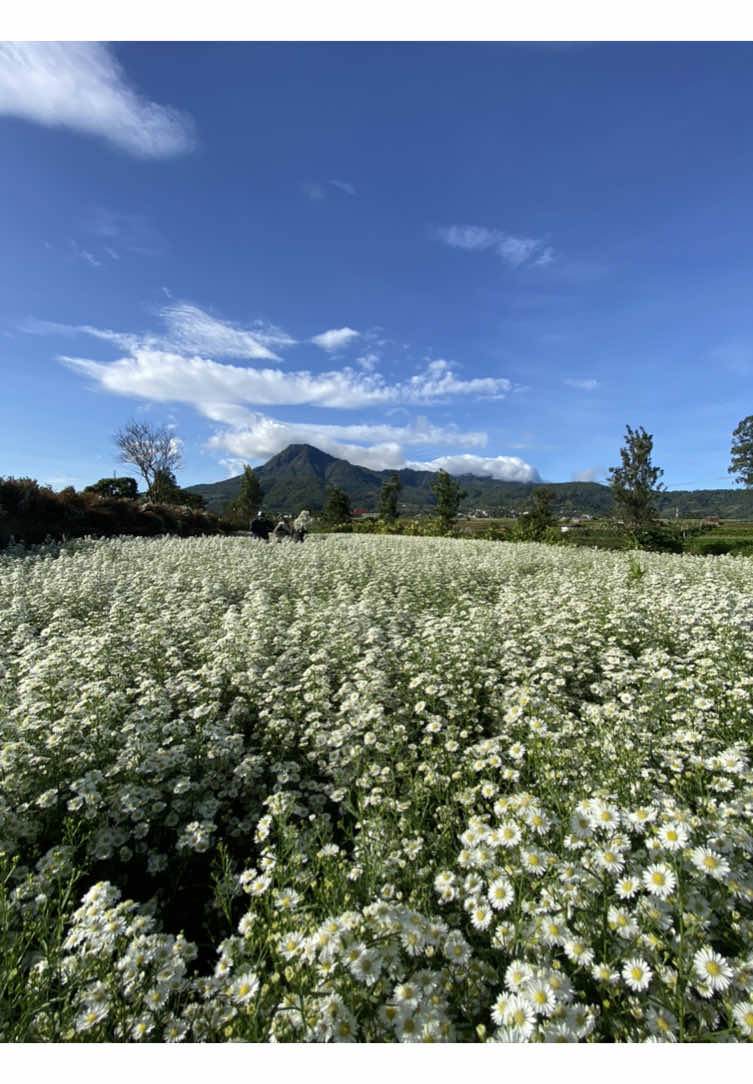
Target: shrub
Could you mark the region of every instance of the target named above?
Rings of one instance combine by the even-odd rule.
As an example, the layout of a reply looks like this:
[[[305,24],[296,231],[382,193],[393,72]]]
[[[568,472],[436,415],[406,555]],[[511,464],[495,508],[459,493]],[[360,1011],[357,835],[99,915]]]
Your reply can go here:
[[[29,478],[15,479],[0,479],[0,548],[8,546],[12,540],[29,545],[41,544],[48,539],[59,540],[88,536],[111,537],[118,535],[156,535],[168,533],[184,536],[224,533],[227,529],[214,514],[193,508],[140,503],[136,501],[114,497],[104,497],[92,491],[77,492],[71,486],[57,493]]]

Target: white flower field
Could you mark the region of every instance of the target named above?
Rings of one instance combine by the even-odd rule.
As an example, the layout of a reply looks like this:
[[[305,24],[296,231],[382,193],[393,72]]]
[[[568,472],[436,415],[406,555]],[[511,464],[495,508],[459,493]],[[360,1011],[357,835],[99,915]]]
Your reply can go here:
[[[88,540],[0,556],[0,882],[0,1041],[747,1042],[753,1034],[753,770],[753,562],[743,557],[698,558],[430,538],[311,536],[303,546],[255,544],[244,538]]]

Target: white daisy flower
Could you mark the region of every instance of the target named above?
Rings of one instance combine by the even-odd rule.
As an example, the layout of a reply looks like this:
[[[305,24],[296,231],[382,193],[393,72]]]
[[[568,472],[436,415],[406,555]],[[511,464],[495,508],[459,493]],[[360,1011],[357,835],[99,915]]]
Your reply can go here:
[[[644,960],[635,957],[626,961],[622,969],[622,976],[627,986],[632,990],[636,992],[641,992],[649,987],[653,974],[651,969]]]
[[[693,963],[694,969],[704,987],[709,988],[712,993],[724,991],[729,987],[733,976],[733,972],[726,959],[707,945],[701,949],[695,954]]]

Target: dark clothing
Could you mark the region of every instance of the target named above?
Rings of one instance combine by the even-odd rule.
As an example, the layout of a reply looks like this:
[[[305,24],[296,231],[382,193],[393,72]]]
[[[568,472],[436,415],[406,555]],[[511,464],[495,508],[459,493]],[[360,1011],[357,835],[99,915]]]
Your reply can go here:
[[[261,540],[268,542],[269,538],[269,525],[267,521],[259,517],[255,517],[251,522],[250,527],[251,534],[254,539]]]

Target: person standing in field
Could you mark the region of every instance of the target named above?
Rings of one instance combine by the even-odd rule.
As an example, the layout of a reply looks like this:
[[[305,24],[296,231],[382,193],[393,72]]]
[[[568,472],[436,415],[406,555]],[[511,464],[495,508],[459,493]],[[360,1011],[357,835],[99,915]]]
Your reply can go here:
[[[251,535],[254,540],[269,541],[269,526],[263,517],[262,513],[260,510],[250,523],[250,529]]]
[[[303,510],[293,522],[293,541],[299,542],[303,542],[311,520],[311,516],[308,510]]]
[[[282,516],[272,532],[277,542],[281,542],[290,535],[290,531],[283,518]]]

